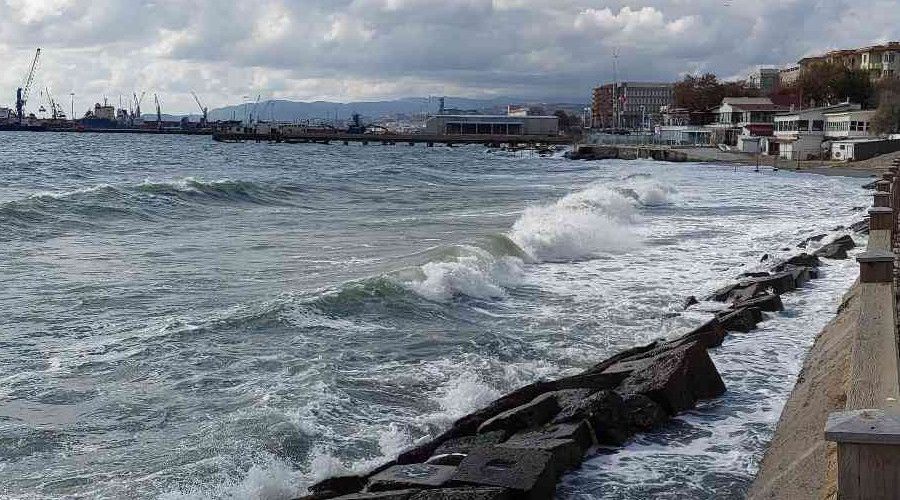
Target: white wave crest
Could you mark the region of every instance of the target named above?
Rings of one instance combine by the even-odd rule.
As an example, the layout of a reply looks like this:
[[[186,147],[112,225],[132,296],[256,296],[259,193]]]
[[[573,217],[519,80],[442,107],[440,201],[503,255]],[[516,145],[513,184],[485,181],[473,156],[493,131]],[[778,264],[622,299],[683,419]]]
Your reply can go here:
[[[631,247],[637,242],[628,225],[635,215],[634,201],[622,193],[601,185],[568,195],[549,205],[528,207],[512,227],[510,237],[533,258],[538,261],[553,262],[577,260],[594,257],[603,252],[621,251]]]
[[[419,295],[430,300],[445,302],[457,296],[462,295],[480,299],[500,298],[506,295],[505,288],[521,283],[524,275],[522,259],[509,256],[496,257],[481,248],[466,245],[459,247],[459,254],[451,260],[429,262],[421,266],[417,277],[406,284]]]

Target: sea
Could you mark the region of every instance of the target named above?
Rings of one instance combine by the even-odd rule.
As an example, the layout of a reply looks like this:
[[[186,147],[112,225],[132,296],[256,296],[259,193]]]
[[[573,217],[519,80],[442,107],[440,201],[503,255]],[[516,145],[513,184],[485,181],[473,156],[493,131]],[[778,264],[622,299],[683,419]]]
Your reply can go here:
[[[723,165],[616,160],[589,162],[481,147],[216,143],[207,137],[6,132],[0,140],[0,498],[288,499],[302,495],[310,483],[331,475],[367,471],[447,428],[454,420],[529,382],[575,373],[627,347],[684,332],[706,320],[719,305],[705,302],[684,311],[685,297],[703,297],[745,272],[800,251],[796,245],[814,234],[838,235],[863,216],[870,197],[861,187],[862,179]],[[747,491],[807,351],[859,271],[853,258],[824,262],[820,278],[783,297],[786,308],[749,333],[732,333],[711,355],[729,390],[616,450],[600,450],[560,481],[556,498],[739,498]]]

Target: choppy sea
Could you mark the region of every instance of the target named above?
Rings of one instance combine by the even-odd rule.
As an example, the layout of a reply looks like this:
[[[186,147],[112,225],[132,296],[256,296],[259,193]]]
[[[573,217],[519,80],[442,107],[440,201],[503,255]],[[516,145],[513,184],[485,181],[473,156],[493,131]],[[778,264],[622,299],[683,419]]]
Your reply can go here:
[[[220,144],[203,137],[2,133],[0,145],[0,498],[292,498],[323,476],[374,467],[505,392],[535,380],[573,373],[631,345],[682,332],[708,318],[703,306],[682,311],[684,297],[708,293],[745,271],[760,268],[760,257],[795,254],[798,241],[858,221],[868,200],[859,179],[724,166],[629,161],[580,162],[472,147],[444,148],[347,145]],[[805,354],[858,271],[852,260],[826,262],[820,279],[785,297],[786,308],[748,334],[733,333],[712,356],[728,387],[727,394],[681,416],[660,431],[634,438],[623,450],[595,456],[562,480],[558,498],[738,498],[747,490]]]

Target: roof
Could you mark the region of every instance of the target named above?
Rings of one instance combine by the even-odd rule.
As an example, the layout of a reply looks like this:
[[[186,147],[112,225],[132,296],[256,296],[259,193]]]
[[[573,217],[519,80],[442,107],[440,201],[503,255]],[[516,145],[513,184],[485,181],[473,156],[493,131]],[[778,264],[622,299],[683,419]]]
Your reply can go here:
[[[797,109],[780,114],[775,118],[782,117],[791,116],[809,113],[821,113],[823,114],[844,112],[860,110],[862,105],[846,102],[833,105],[802,109]]]
[[[467,115],[455,114],[437,114],[427,117],[430,118],[450,118],[487,119],[508,119],[512,120],[529,119],[558,119],[559,117],[552,115],[529,115],[525,116],[507,115],[493,115],[471,114]]]

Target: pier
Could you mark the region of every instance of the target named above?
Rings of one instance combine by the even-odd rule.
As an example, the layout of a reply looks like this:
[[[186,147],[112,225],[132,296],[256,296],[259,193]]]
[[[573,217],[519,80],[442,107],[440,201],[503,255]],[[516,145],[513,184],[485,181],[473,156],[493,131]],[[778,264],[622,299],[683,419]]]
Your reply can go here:
[[[312,143],[329,144],[333,142],[345,144],[351,143],[391,145],[405,144],[411,146],[418,144],[424,144],[429,147],[439,144],[448,146],[470,144],[478,144],[491,146],[510,145],[525,145],[529,146],[548,145],[566,145],[572,143],[572,139],[564,136],[508,135],[469,134],[465,135],[441,134],[386,133],[382,134],[351,133],[338,131],[330,132],[309,132],[284,135],[275,131],[268,133],[250,133],[217,131],[212,134],[214,140],[222,142],[241,142],[245,141],[289,143],[293,144],[304,143]]]

